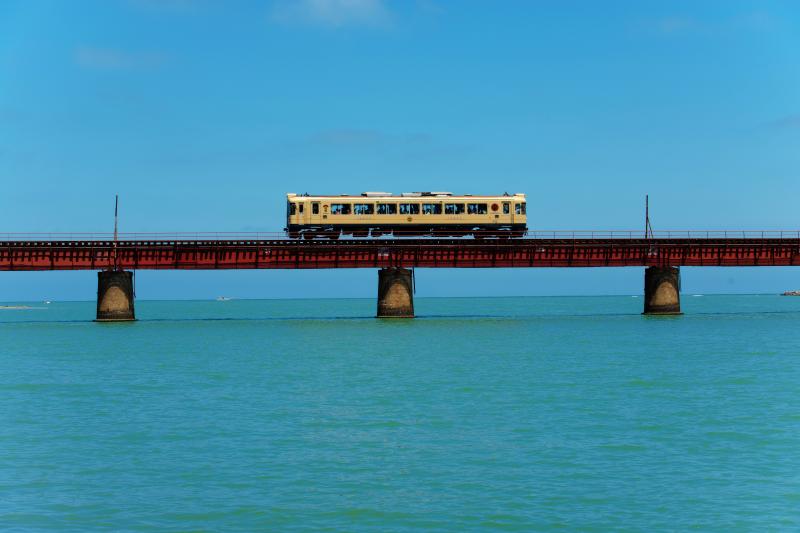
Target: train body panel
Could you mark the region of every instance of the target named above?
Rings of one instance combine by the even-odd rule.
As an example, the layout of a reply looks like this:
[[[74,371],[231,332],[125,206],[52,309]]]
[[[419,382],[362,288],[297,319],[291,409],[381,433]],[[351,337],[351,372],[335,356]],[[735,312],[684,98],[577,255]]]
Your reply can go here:
[[[460,235],[491,236],[521,236],[527,230],[526,201],[524,194],[493,196],[481,196],[471,195],[455,196],[448,193],[405,193],[401,195],[391,195],[387,193],[364,193],[359,196],[316,196],[287,194],[287,231],[292,238],[302,237],[309,238],[319,237],[336,238],[341,234],[350,234],[361,237],[391,234],[398,236],[426,234],[456,236]]]

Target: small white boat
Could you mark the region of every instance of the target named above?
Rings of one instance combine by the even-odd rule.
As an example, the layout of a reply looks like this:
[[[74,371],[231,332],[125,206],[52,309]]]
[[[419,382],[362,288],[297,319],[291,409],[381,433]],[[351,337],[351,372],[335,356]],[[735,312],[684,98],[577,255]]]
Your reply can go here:
[[[232,298],[224,296],[220,296],[216,298],[216,301],[228,301],[232,300]]]

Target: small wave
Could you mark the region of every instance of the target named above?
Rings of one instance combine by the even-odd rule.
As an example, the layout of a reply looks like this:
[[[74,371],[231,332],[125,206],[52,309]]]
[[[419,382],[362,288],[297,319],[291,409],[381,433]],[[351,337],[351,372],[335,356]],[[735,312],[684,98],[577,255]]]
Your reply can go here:
[[[617,444],[607,444],[599,446],[604,449],[612,451],[629,452],[635,452],[642,451],[646,450],[646,446],[638,444],[626,443],[621,443]]]

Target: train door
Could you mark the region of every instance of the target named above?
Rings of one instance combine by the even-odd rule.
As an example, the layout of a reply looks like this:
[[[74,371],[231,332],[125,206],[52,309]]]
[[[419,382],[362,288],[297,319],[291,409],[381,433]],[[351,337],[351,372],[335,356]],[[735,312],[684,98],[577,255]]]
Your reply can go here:
[[[308,211],[307,216],[307,220],[309,224],[318,225],[322,223],[321,206],[319,201],[311,201],[309,206],[307,206]]]
[[[514,222],[514,216],[513,212],[511,208],[511,202],[507,201],[503,201],[502,204],[502,210],[503,218],[508,217],[510,218],[510,223],[513,224]]]

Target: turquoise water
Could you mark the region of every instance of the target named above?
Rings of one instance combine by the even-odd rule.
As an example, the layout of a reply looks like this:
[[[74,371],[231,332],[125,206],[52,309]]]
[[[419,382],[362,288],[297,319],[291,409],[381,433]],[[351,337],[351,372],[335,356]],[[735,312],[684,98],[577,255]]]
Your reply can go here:
[[[684,296],[681,317],[641,317],[641,297],[467,299],[417,299],[417,320],[374,320],[374,300],[235,301],[223,302],[137,302],[137,323],[93,324],[94,302],[34,304],[34,309],[0,311],[0,530],[274,531],[685,530],[799,530],[800,513],[800,299],[771,296]]]

